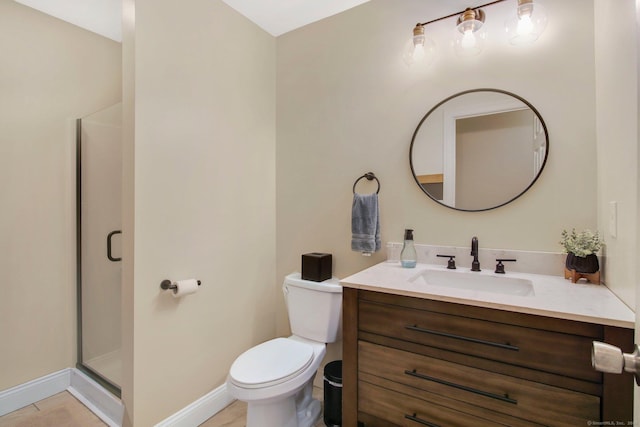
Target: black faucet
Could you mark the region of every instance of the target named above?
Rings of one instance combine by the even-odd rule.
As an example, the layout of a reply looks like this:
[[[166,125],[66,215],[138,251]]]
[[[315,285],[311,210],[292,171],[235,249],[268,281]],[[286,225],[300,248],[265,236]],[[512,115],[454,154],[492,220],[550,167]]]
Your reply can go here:
[[[477,272],[481,271],[480,268],[480,264],[478,258],[478,241],[477,237],[474,236],[472,239],[471,246],[471,251],[470,255],[474,257],[472,263],[471,271]]]

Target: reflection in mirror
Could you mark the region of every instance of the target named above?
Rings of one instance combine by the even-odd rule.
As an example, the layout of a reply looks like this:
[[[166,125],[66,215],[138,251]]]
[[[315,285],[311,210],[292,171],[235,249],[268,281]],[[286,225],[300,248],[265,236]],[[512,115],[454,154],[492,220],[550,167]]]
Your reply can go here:
[[[492,209],[513,201],[530,188],[542,171],[548,154],[548,136],[544,122],[535,108],[525,100],[511,93],[494,89],[479,89],[460,93],[443,100],[428,112],[420,122],[413,135],[410,151],[410,162],[413,175],[420,188],[432,199],[450,208],[467,211],[480,211]]]

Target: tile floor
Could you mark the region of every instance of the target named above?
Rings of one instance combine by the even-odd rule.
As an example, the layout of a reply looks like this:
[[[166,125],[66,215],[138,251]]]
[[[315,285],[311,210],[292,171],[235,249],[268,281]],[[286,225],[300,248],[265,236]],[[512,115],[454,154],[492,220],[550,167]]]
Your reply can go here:
[[[107,425],[101,420],[72,395],[65,391],[23,408],[0,417],[0,427],[103,427]],[[245,427],[246,415],[246,406],[244,402],[236,401],[198,427]],[[323,388],[314,387],[313,397],[322,401],[323,397]],[[322,417],[315,427],[324,427]]]

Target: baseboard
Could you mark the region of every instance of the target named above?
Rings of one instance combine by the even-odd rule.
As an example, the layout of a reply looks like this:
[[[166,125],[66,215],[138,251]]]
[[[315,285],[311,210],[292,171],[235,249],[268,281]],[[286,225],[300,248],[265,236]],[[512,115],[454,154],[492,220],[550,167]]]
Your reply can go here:
[[[4,415],[52,396],[65,390],[71,393],[104,422],[111,427],[120,427],[122,423],[124,408],[121,401],[79,370],[74,368],[67,368],[0,392],[0,416]],[[156,427],[190,427],[201,424],[236,400],[228,393],[225,383],[181,410],[157,424]]]
[[[66,390],[72,394],[108,425],[112,427],[121,427],[124,408],[121,402],[98,384],[80,371],[74,368],[67,368],[0,392],[0,416],[4,415],[52,396]]]
[[[70,370],[70,386],[66,389],[79,400],[105,423],[111,427],[121,427],[124,413],[124,406],[121,401],[80,370],[74,368]]]
[[[191,427],[199,425],[229,405],[235,400],[228,392],[226,388],[226,384],[224,384],[210,392],[176,413],[155,425],[155,427]]]
[[[62,370],[13,387],[0,392],[0,416],[4,415],[66,390],[70,385],[70,376],[69,372],[70,368]]]

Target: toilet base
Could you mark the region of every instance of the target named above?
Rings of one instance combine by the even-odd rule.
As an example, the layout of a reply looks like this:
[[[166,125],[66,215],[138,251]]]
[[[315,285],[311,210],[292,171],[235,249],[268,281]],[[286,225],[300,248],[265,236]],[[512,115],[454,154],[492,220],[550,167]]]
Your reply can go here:
[[[295,401],[290,398],[278,401],[264,402],[248,402],[247,413],[246,427],[256,427],[260,426],[269,427],[273,426],[292,427],[297,427],[297,420],[295,408]]]
[[[295,406],[290,404],[294,401],[284,402],[277,402],[277,404],[249,404],[247,412],[247,420],[246,427],[312,427],[321,419],[321,403],[317,400],[313,399],[307,409],[296,413]]]
[[[321,404],[318,400],[313,399],[309,406],[304,414],[298,413],[298,427],[312,427],[320,420],[322,411]]]
[[[298,393],[282,399],[274,399],[263,401],[252,401],[248,402],[247,413],[247,422],[246,427],[312,427],[321,419],[322,405],[318,400],[312,398],[313,382],[314,375]]]

